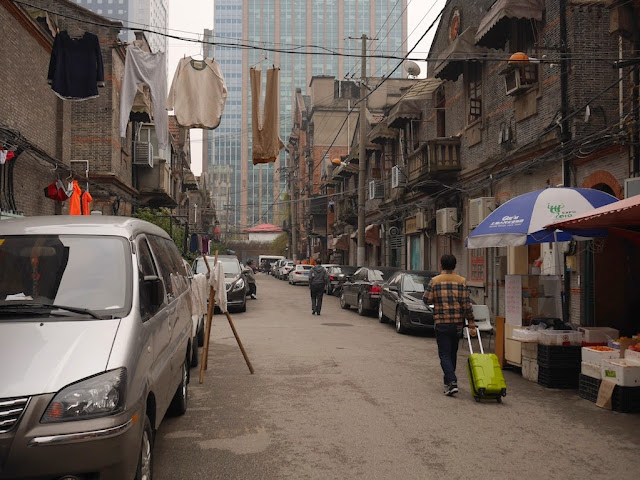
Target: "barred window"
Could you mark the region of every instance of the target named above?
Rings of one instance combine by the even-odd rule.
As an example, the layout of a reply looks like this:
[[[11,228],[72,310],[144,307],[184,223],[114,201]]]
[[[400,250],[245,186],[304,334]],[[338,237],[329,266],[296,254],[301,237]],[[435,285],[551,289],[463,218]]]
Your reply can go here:
[[[482,114],[482,63],[478,62],[468,62],[467,79],[467,84],[469,104],[468,123],[470,124],[481,118]]]

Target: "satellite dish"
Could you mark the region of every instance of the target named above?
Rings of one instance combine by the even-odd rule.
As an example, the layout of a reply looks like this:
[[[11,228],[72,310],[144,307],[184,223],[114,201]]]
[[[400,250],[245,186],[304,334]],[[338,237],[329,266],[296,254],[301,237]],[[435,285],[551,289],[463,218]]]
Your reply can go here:
[[[408,60],[404,62],[404,68],[407,73],[408,73],[409,77],[417,77],[420,73],[421,70],[419,65],[416,62]]]

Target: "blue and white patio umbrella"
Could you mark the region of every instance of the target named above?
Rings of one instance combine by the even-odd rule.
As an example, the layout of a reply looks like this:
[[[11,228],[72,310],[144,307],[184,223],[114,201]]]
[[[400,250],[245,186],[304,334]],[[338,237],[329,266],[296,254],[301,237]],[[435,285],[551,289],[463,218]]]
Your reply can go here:
[[[573,236],[560,230],[550,230],[544,228],[549,224],[570,218],[594,209],[618,201],[616,197],[598,190],[586,188],[557,187],[540,190],[523,194],[508,201],[489,214],[467,237],[467,248],[478,248],[512,246],[518,246],[540,243],[570,241]]]

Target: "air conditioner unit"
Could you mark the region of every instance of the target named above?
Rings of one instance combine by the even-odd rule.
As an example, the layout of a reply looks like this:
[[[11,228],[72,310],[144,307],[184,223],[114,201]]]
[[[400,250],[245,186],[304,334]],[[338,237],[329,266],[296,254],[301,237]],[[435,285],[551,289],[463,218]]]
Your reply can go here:
[[[428,227],[427,222],[428,224],[426,215],[424,211],[418,211],[415,218],[416,218],[416,228],[419,230],[423,230],[427,228]]]
[[[153,157],[153,146],[150,142],[134,141],[134,147],[133,164],[141,166],[149,167],[153,168],[154,164]]]
[[[457,208],[444,208],[436,211],[436,234],[441,235],[455,233],[457,232],[458,223],[457,212]]]
[[[397,188],[404,187],[406,182],[405,181],[405,175],[401,167],[397,165],[392,167],[391,176],[391,188]]]
[[[473,229],[479,225],[496,207],[494,197],[479,197],[481,198],[469,199],[469,228]]]
[[[369,182],[369,199],[372,200],[376,199],[380,199],[384,197],[384,187],[382,183],[374,180]]]
[[[624,180],[624,198],[628,198],[640,194],[640,177],[636,177],[634,178],[629,178]]]
[[[508,71],[504,76],[505,81],[506,95],[514,95],[528,90],[532,85],[536,83],[535,66],[533,65],[528,67],[516,68]]]

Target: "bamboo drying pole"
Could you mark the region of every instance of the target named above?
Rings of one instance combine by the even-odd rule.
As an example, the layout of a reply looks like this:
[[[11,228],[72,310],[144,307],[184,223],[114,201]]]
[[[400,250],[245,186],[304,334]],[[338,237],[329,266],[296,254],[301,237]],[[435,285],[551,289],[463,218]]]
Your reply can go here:
[[[215,292],[214,288],[210,286],[209,291],[209,299],[206,325],[205,332],[205,339],[203,347],[199,382],[201,385],[204,380],[204,372],[207,368],[208,352],[212,321],[215,304]],[[211,274],[211,270],[206,255],[202,255],[209,274]],[[217,263],[218,257],[218,252],[216,249],[214,263],[214,268]]]

